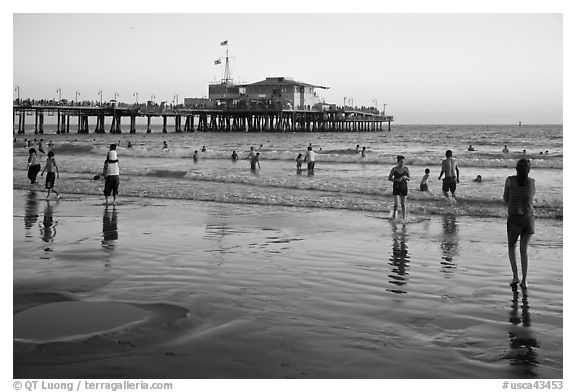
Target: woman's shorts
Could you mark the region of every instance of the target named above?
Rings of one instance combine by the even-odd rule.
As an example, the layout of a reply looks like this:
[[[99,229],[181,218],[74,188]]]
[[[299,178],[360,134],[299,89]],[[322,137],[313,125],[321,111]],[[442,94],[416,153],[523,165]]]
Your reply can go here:
[[[530,215],[512,215],[508,217],[507,224],[507,228],[508,238],[517,239],[518,236],[535,233],[535,223],[534,216]]]
[[[420,191],[429,191],[428,184],[420,184]]]
[[[111,195],[115,196],[118,194],[119,180],[119,176],[115,175],[108,175],[106,178],[105,186],[104,191],[104,195],[107,197]]]
[[[48,172],[46,178],[46,183],[45,185],[46,189],[52,189],[54,186],[56,175],[56,173],[52,172]]]
[[[407,196],[408,190],[407,182],[406,181],[403,181],[399,182],[394,182],[393,187],[393,195]]]

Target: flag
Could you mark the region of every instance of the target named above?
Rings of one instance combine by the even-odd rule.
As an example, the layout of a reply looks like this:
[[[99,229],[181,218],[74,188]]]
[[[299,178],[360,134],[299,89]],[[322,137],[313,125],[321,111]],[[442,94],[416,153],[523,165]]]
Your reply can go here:
[[[224,46],[228,44],[228,41],[226,40],[224,41],[223,41],[219,44],[222,46]]]
[[[214,63],[216,65],[221,64],[221,60],[215,60]]]

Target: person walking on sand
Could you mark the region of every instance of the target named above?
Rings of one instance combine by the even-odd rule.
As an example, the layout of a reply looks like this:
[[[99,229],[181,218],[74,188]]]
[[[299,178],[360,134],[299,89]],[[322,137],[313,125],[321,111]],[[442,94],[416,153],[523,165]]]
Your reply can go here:
[[[440,174],[437,180],[441,180],[443,173],[445,176],[442,187],[442,191],[445,197],[449,200],[448,191],[450,191],[452,195],[454,202],[456,201],[455,194],[456,188],[456,184],[459,183],[459,169],[456,160],[452,156],[452,150],[447,150],[445,154],[447,158],[442,161],[442,166]]]
[[[533,203],[535,192],[535,180],[527,176],[530,171],[530,160],[526,159],[520,159],[516,166],[516,176],[509,176],[505,182],[503,198],[508,207],[507,230],[509,258],[513,276],[511,283],[512,287],[519,283],[524,290],[527,286],[528,256],[527,249],[532,235],[535,233],[535,227]],[[522,275],[522,282],[519,281],[516,259],[516,243],[520,236],[520,252]]]
[[[116,150],[116,145],[111,143],[110,149],[107,155],[104,165],[103,174],[105,177],[105,182],[104,193],[107,206],[109,202],[109,198],[112,194],[113,200],[113,205],[116,205],[116,198],[118,193],[119,183],[119,163]]]
[[[41,176],[43,176],[45,171],[47,172],[45,185],[47,192],[46,200],[48,200],[50,196],[52,190],[56,194],[57,198],[60,198],[60,194],[54,188],[55,181],[56,177],[59,178],[59,170],[54,157],[54,152],[50,151],[48,153],[48,157],[46,161],[44,169],[42,171]]]
[[[29,150],[28,165],[28,172],[27,176],[30,181],[32,185],[36,183],[37,175],[41,169],[41,165],[38,158],[36,151],[34,148],[30,148]]]
[[[401,155],[397,155],[397,165],[391,169],[388,180],[393,182],[394,207],[392,217],[394,219],[396,218],[398,210],[398,203],[400,202],[402,210],[402,219],[406,219],[406,199],[408,191],[408,187],[407,183],[410,179],[409,169],[404,165],[405,161],[405,157]]]
[[[308,146],[306,154],[304,158],[304,162],[307,162],[307,165],[308,173],[312,173],[314,172],[315,164],[316,154],[312,149],[311,142],[309,146]]]

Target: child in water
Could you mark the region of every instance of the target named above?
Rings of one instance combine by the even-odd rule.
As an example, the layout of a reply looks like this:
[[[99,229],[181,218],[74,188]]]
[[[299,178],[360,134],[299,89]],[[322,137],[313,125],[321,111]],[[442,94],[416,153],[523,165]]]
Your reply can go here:
[[[302,155],[300,152],[296,158],[296,163],[297,161],[296,167],[299,172],[302,170],[302,164],[304,160]]]
[[[430,169],[428,168],[425,169],[425,174],[422,178],[420,185],[420,190],[423,191],[429,191],[428,185],[427,182],[429,177]]]

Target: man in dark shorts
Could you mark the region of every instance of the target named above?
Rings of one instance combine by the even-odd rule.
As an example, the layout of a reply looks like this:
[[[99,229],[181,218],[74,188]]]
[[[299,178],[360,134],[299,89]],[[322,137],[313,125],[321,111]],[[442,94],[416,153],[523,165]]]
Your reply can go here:
[[[452,156],[452,150],[447,150],[445,154],[447,158],[442,161],[442,166],[440,174],[438,178],[440,180],[444,173],[445,176],[442,187],[442,191],[445,197],[449,199],[448,191],[450,191],[452,195],[453,200],[456,201],[455,197],[456,185],[459,181],[459,169],[455,159]]]

